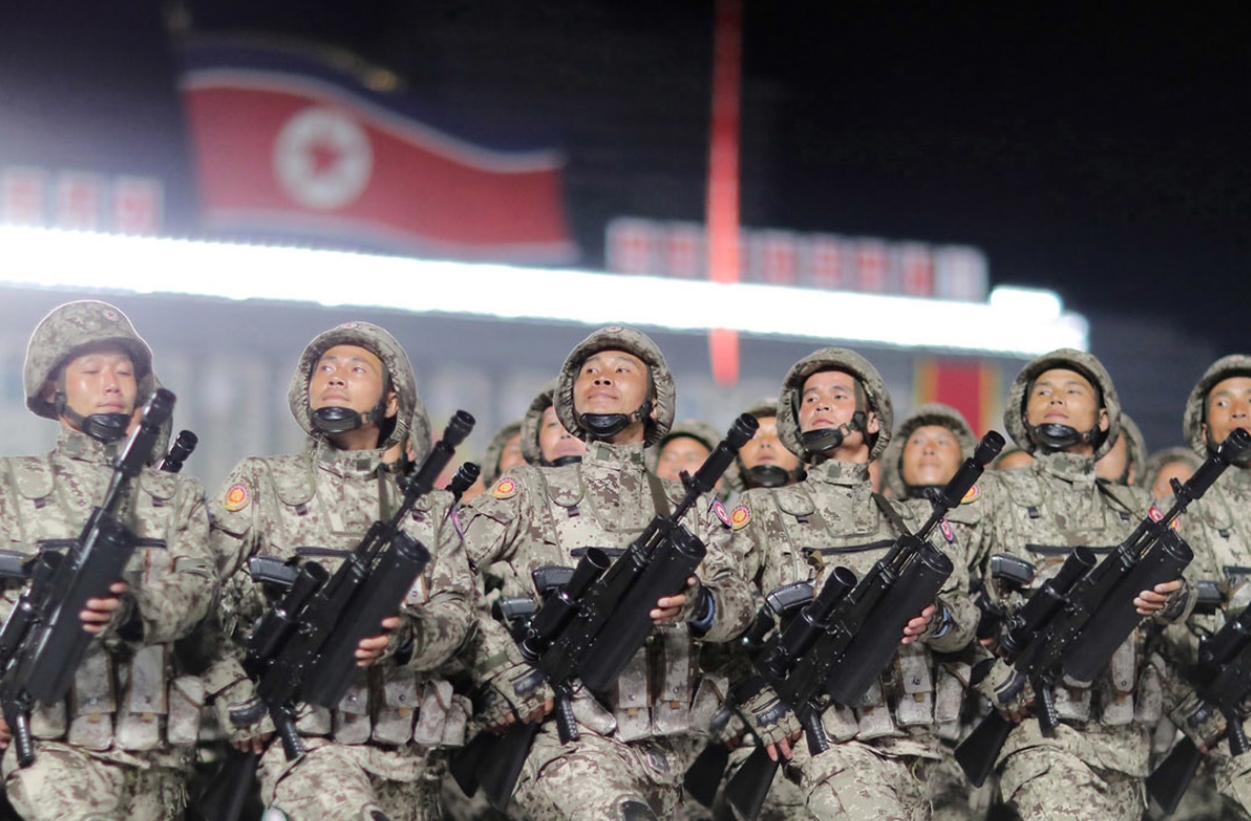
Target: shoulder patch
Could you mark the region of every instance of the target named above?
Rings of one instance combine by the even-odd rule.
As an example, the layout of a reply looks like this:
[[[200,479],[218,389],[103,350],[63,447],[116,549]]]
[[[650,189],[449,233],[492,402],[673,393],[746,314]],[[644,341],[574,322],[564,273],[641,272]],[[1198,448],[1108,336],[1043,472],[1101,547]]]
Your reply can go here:
[[[1164,513],[1157,505],[1152,504],[1148,510],[1148,517],[1154,522],[1160,522],[1164,517]],[[1180,515],[1173,520],[1170,526],[1176,531],[1180,529]]]
[[[720,521],[727,527],[732,527],[732,522],[723,504],[719,499],[713,501],[711,508]]]
[[[745,505],[739,504],[730,515],[730,524],[733,529],[737,531],[745,527],[750,521],[752,517],[750,509]]]
[[[945,540],[950,544],[955,543],[956,537],[953,528],[946,518],[942,518],[939,523],[940,529]]]
[[[222,504],[227,511],[234,512],[241,510],[250,504],[251,496],[250,489],[244,484],[238,483],[231,486],[224,495]]]
[[[517,481],[512,477],[506,476],[500,478],[492,488],[490,492],[491,496],[498,499],[509,499],[516,495],[519,489]]]
[[[978,485],[974,484],[961,499],[961,504],[968,504],[973,502],[980,498],[981,493]]]

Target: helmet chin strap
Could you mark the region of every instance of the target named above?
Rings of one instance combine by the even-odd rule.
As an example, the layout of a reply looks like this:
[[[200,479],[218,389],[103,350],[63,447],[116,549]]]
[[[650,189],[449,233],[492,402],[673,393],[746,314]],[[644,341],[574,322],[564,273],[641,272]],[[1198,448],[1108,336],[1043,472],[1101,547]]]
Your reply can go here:
[[[547,466],[556,467],[562,467],[574,464],[580,464],[582,461],[582,457],[577,455],[566,455],[550,461],[544,460],[543,464]]]
[[[1035,443],[1049,451],[1061,451],[1077,445],[1088,444],[1097,447],[1102,440],[1102,434],[1097,425],[1090,430],[1085,432],[1078,431],[1075,427],[1056,423],[1046,423],[1041,425],[1033,426],[1026,423],[1027,431]]]
[[[633,422],[646,422],[652,410],[652,402],[648,397],[634,414],[582,414],[578,416],[581,427],[587,432],[588,438],[595,440],[607,440],[617,435]]]
[[[785,486],[791,480],[791,473],[785,469],[775,464],[764,463],[742,470],[742,474],[745,478],[745,484],[751,487],[766,488],[773,488]]]
[[[104,444],[110,444],[124,438],[131,421],[131,415],[122,413],[99,413],[84,416],[68,406],[66,394],[58,387],[54,401],[54,408],[58,416],[66,419],[86,435]]]
[[[310,411],[312,426],[318,432],[327,435],[336,435],[355,430],[371,422],[381,426],[386,418],[386,409],[389,391],[389,387],[385,385],[382,395],[374,408],[364,414],[347,407],[329,406]]]
[[[847,434],[857,431],[864,431],[867,417],[863,411],[856,409],[850,422],[844,424],[834,428],[820,428],[805,432],[800,434],[801,444],[810,456],[817,456],[839,448],[843,443]]]

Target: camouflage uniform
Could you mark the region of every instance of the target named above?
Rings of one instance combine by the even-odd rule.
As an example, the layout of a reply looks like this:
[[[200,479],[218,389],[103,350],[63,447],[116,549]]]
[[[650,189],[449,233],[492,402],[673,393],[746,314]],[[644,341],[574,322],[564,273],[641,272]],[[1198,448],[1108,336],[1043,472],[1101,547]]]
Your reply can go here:
[[[315,338],[302,353],[288,393],[292,413],[310,438],[304,451],[293,455],[245,459],[234,470],[212,502],[214,547],[220,554],[234,556],[238,569],[228,581],[221,610],[230,651],[210,671],[209,693],[217,698],[219,714],[248,700],[252,688],[239,664],[252,624],[268,607],[264,593],[241,566],[251,556],[315,559],[333,573],[344,554],[354,549],[374,521],[391,517],[403,496],[383,458],[385,450],[409,440],[419,462],[429,449],[429,424],[418,400],[411,365],[395,338],[380,328],[360,322],[343,324]],[[449,683],[428,674],[462,646],[470,621],[471,579],[460,542],[448,517],[453,498],[442,490],[423,496],[403,526],[434,554],[400,609],[402,623],[379,661],[360,673],[336,710],[302,707],[297,725],[308,752],[289,763],[279,743],[271,744],[261,760],[261,799],[295,821],[349,821],[385,818],[412,821],[436,816],[437,786],[428,764],[433,747],[462,743],[468,704],[453,694]],[[340,450],[313,427],[308,388],[312,370],[326,349],[342,344],[362,346],[380,356],[400,401],[393,428],[376,450]]]
[[[214,592],[214,569],[208,546],[208,522],[202,486],[193,479],[146,468],[133,483],[120,517],[140,540],[122,578],[129,584],[121,616],[90,647],[66,703],[38,707],[31,720],[37,755],[31,767],[19,769],[12,749],[2,759],[7,796],[23,818],[51,821],[96,818],[142,821],[179,817],[186,800],[182,774],[196,739],[204,688],[197,678],[179,675],[171,646],[207,614]],[[68,548],[104,495],[121,442],[107,445],[63,426],[55,449],[46,455],[0,459],[0,535],[7,548],[28,554]],[[42,321],[32,337],[23,373],[28,407],[39,415],[56,420],[59,413],[43,397],[43,390],[85,346],[110,341],[130,354],[139,386],[137,404],[146,402],[155,386],[150,349],[119,310],[102,302],[82,301],[60,306]],[[20,592],[16,584],[4,585],[4,617]]]
[[[919,523],[912,509],[878,497],[892,512],[888,516],[873,497],[866,463],[841,462],[804,452],[797,415],[805,380],[814,373],[836,369],[858,379],[882,429],[870,440],[869,460],[880,457],[891,441],[893,411],[889,393],[877,370],[857,353],[829,347],[796,362],[784,379],[779,402],[778,433],[785,447],[811,461],[803,483],[776,489],[747,491],[731,514],[735,550],[763,592],[799,581],[811,581],[819,588],[835,565],[848,566],[859,578],[886,553],[900,535],[898,523],[913,531]],[[829,750],[812,756],[805,741],[797,744],[789,767],[806,796],[808,814],[816,818],[878,818],[925,819],[930,817],[929,778],[942,755],[935,725],[946,717],[936,714],[934,651],[954,652],[969,644],[977,619],[967,593],[968,575],[956,572],[939,595],[942,628],[928,632],[921,642],[900,646],[893,665],[854,707],[830,705],[820,718],[831,743]]]
[[[931,793],[934,821],[944,821],[983,816],[990,805],[994,787],[990,779],[980,787],[972,786],[953,757],[954,747],[972,728],[971,724],[960,720],[964,690],[970,680],[971,666],[977,659],[973,645],[958,654],[943,657],[938,667],[936,687],[939,703],[937,710],[946,720],[939,724],[938,734],[944,743],[942,747],[943,758],[931,775]],[[891,496],[912,509],[917,520],[923,521],[933,512],[929,500],[914,497],[913,489],[903,479],[902,462],[904,447],[917,428],[940,425],[955,436],[964,459],[971,457],[978,441],[967,421],[957,409],[941,403],[920,405],[899,424],[881,460],[884,485],[890,489]],[[945,540],[949,554],[963,557],[963,564],[957,561],[957,568],[966,567],[972,581],[980,584],[982,505],[974,503],[979,493],[973,492],[969,504],[963,504],[949,512],[946,518],[950,527],[941,528],[937,537]]]
[[[1195,552],[1195,559],[1188,573],[1192,578],[1219,581],[1228,593],[1223,602],[1224,609],[1235,613],[1251,603],[1251,512],[1251,468],[1232,465],[1181,519],[1180,532]],[[1208,368],[1188,397],[1184,420],[1184,434],[1195,454],[1207,459],[1209,446],[1201,426],[1205,419],[1209,391],[1218,383],[1229,377],[1251,376],[1251,356],[1231,355],[1219,359]],[[1209,766],[1204,768],[1214,776],[1217,789],[1226,800],[1226,814],[1233,813],[1242,818],[1251,817],[1251,755],[1231,759],[1227,740],[1222,739],[1208,756]],[[1215,631],[1225,622],[1225,613],[1215,615],[1193,615],[1188,623],[1192,636],[1203,636]],[[1196,645],[1192,637],[1186,637],[1180,650],[1181,661],[1193,663]],[[1201,791],[1197,782],[1186,794],[1192,804]],[[1244,722],[1244,729],[1251,730],[1251,722]],[[1170,631],[1170,637],[1179,636],[1178,631]]]
[[[1095,479],[1094,462],[1110,450],[1119,434],[1120,408],[1114,385],[1100,362],[1090,354],[1063,348],[1027,363],[1011,387],[1003,421],[1016,444],[1036,457],[1029,467],[986,475],[983,486],[988,553],[1007,553],[1035,564],[1037,571],[1033,589],[1054,574],[1075,546],[1085,546],[1104,554],[1125,539],[1147,513],[1151,503],[1144,491]],[[1055,692],[1061,722],[1053,739],[1043,736],[1036,719],[1030,715],[1011,732],[996,763],[1003,800],[1025,819],[1106,817],[1137,820],[1146,807],[1142,780],[1148,771],[1148,730],[1161,716],[1163,663],[1144,643],[1149,631],[1140,629],[1120,647],[1106,670],[1089,686],[1069,681]],[[1034,442],[1025,425],[1026,400],[1036,377],[1057,367],[1084,374],[1100,394],[1109,419],[1109,430],[1091,457],[1044,450]],[[986,577],[985,587],[1009,613],[1024,600],[1024,594],[1006,589]],[[1182,617],[1188,596],[1176,594],[1155,621]]]
[[[688,625],[682,622],[654,630],[647,646],[627,666],[613,692],[592,694],[582,689],[573,701],[582,739],[566,746],[560,743],[553,720],[544,721],[514,792],[514,804],[535,821],[672,818],[682,803],[680,783],[697,728],[706,727],[725,690],[701,679],[692,660],[692,639]],[[655,420],[647,423],[645,445],[623,445],[592,441],[581,463],[557,468],[521,467],[501,478],[492,489],[467,506],[462,517],[469,560],[479,568],[503,561],[512,568],[503,594],[536,597],[531,571],[544,566],[572,566],[589,546],[621,551],[639,536],[657,512],[657,493],[669,507],[682,497],[680,486],[653,478],[645,469],[643,448],[655,445],[672,424],[675,399],[674,382],[661,353],[648,337],[632,329],[608,328],[594,333],[576,347],[565,362],[555,393],[557,413],[567,430],[587,439],[573,408],[573,384],[584,360],[594,352],[611,349],[628,351],[647,363],[654,386]],[[687,515],[686,524],[695,534],[713,534],[700,575],[715,604],[715,613],[704,639],[723,642],[744,630],[750,617],[750,596],[718,541],[728,539],[728,529],[705,503]],[[501,625],[483,618],[477,655],[478,678],[488,681],[522,665],[520,652]]]

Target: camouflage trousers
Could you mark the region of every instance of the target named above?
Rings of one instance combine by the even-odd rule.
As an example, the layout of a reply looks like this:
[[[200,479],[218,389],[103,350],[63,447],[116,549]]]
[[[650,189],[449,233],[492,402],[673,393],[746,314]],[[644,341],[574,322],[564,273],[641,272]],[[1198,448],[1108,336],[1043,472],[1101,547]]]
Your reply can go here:
[[[290,821],[423,821],[438,819],[438,785],[419,774],[412,778],[398,779],[384,777],[366,767],[371,751],[367,746],[328,743],[313,747],[294,762],[287,762],[280,744],[274,743],[264,754],[258,774],[263,805],[281,810]]]
[[[937,762],[914,756],[889,757],[868,744],[853,740],[831,744],[831,748],[815,756],[808,755],[806,742],[798,744],[791,765],[801,773],[800,789],[804,793],[809,816],[824,821],[835,819],[880,819],[884,821],[930,821],[929,777]]]
[[[972,785],[956,761],[952,750],[944,746],[942,760],[937,762],[930,776],[930,788],[933,811],[933,821],[960,821],[984,818],[989,810],[993,795],[994,776],[990,777],[980,788]]]
[[[4,785],[9,802],[20,816],[28,821],[77,821],[89,819],[107,819],[111,821],[163,821],[181,818],[186,804],[186,790],[183,770],[156,763],[151,756],[139,753],[125,755],[137,763],[123,763],[109,760],[65,743],[53,741],[36,741],[36,760],[27,768],[18,768],[15,751],[11,748],[3,759]]]
[[[1183,799],[1181,810],[1189,805],[1210,808],[1213,802],[1202,800],[1200,792],[1205,785],[1210,786],[1214,779],[1217,794],[1224,799],[1224,811],[1220,817],[1240,819],[1246,821],[1251,818],[1251,763],[1249,754],[1234,759],[1228,755],[1228,742],[1224,741],[1207,757],[1208,766],[1201,766],[1200,771]],[[1203,778],[1205,770],[1211,773],[1212,778]]]
[[[1110,821],[1139,821],[1147,807],[1143,779],[1123,773],[1091,767],[1072,754],[1056,747],[1041,746],[1025,748],[1011,754],[1003,764],[1000,773],[1000,787],[1003,800],[1024,821],[1050,821],[1054,819],[1106,819]]]
[[[779,768],[770,787],[759,817],[759,821],[787,821],[803,817],[805,813],[806,796],[788,775],[798,773],[790,768]],[[755,749],[748,738],[744,747],[740,746],[730,753],[729,762],[713,808],[713,817],[729,817],[724,795],[724,788],[745,763]]]
[[[691,758],[690,747],[695,742],[685,737],[659,738],[626,743],[582,729],[581,739],[567,745],[560,743],[554,721],[547,721],[537,735],[513,795],[514,804],[529,821],[649,821],[675,818],[680,814],[683,803],[681,784],[685,765]]]

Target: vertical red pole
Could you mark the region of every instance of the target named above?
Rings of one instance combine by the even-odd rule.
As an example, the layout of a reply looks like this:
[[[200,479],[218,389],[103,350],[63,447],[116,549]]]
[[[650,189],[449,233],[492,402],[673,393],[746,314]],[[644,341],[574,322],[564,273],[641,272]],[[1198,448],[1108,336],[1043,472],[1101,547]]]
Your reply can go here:
[[[742,11],[742,0],[716,0],[715,11],[708,189],[706,209],[708,271],[710,279],[716,282],[736,282],[739,278],[740,127]],[[721,385],[733,385],[737,381],[739,365],[738,335],[734,329],[712,329],[709,334],[710,354],[714,380]]]

